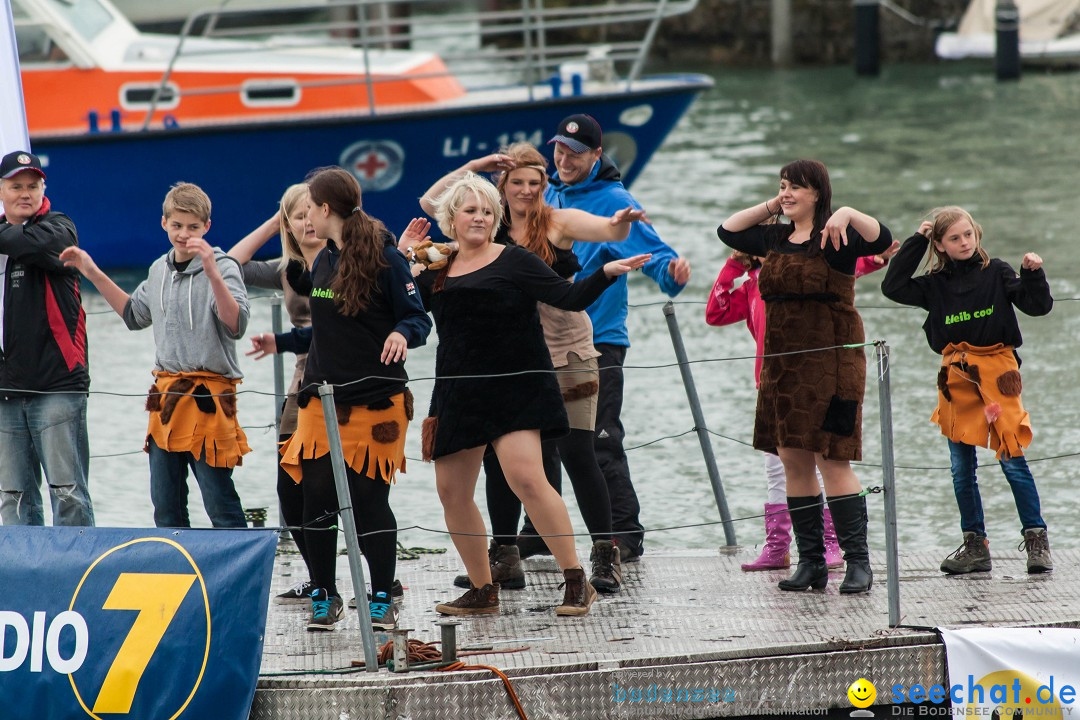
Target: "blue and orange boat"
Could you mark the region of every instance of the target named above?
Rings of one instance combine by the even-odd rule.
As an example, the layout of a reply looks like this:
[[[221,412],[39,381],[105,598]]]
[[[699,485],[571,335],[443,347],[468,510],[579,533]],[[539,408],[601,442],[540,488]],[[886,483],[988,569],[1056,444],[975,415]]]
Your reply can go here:
[[[519,139],[542,145],[564,115],[584,111],[596,117],[605,130],[604,145],[631,183],[698,94],[712,84],[706,76],[685,74],[645,77],[640,74],[658,25],[667,17],[692,10],[697,1],[582,2],[555,9],[530,0],[515,10],[487,10],[461,2],[330,0],[316,7],[261,6],[258,13],[221,9],[191,16],[178,36],[141,33],[107,0],[12,0],[30,144],[47,166],[49,198],[76,221],[82,243],[104,267],[143,267],[163,251],[158,229],[161,200],[170,184],[183,180],[199,183],[214,201],[212,241],[227,247],[270,215],[282,190],[318,165],[339,164],[353,171],[363,187],[365,208],[397,230],[420,211],[416,200],[432,181],[469,159]],[[640,39],[596,45],[589,41],[601,28],[633,24],[643,27]]]

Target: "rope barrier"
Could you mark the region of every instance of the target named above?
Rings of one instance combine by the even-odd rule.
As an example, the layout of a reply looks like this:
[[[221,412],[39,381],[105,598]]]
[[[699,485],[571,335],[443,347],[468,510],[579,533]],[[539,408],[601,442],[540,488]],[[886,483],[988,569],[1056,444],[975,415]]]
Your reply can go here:
[[[387,533],[399,533],[413,530],[447,536],[476,537],[491,538],[491,533],[470,533],[431,528],[420,525],[413,525],[404,527],[370,531],[356,534],[358,538]],[[679,530],[709,527],[722,524],[724,520],[718,520],[650,528],[646,528],[642,530],[612,531],[611,535],[635,534],[641,532],[646,534]],[[448,551],[444,548],[428,548],[418,547],[406,548],[402,543],[397,542],[397,560],[417,560],[423,554],[443,554]],[[841,499],[825,500],[804,507],[821,507],[830,502],[835,503],[848,501],[884,492],[880,485],[864,488],[858,493]],[[323,528],[310,527],[310,523],[300,526],[284,526],[269,528],[277,532],[305,530],[326,531],[338,531],[340,526],[334,525]],[[778,513],[760,513],[731,519],[732,522],[758,520]],[[591,538],[591,533],[572,533],[550,534],[546,537]],[[337,513],[327,513],[312,522],[316,522]]]

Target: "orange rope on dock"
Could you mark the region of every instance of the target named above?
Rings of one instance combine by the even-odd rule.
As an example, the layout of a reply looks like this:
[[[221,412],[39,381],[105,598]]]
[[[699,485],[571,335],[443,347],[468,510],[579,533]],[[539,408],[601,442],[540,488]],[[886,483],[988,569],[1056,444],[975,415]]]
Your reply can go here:
[[[522,705],[508,677],[500,669],[487,665],[468,665],[459,661],[438,670],[445,671],[472,670],[487,670],[493,672],[502,680],[508,694],[521,720],[528,720]]]
[[[440,671],[485,670],[493,672],[502,680],[508,694],[521,720],[528,720],[526,713],[508,677],[496,667],[487,665],[468,665],[460,660],[446,666],[436,669]],[[427,643],[414,639],[409,639],[407,643],[407,658],[410,664],[414,663],[435,662],[442,658],[441,651],[436,648],[437,643]],[[393,658],[393,642],[389,641],[379,648],[378,661],[381,666]],[[524,651],[530,648],[524,647],[501,650],[493,650],[471,651],[459,654],[459,656],[487,654],[501,654]],[[352,663],[352,667],[363,667],[365,662],[357,660]]]

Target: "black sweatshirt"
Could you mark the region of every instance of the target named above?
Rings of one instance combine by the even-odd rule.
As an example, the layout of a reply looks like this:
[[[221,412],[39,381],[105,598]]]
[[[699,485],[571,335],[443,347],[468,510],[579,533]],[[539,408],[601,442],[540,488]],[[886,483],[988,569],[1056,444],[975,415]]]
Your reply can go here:
[[[379,359],[387,336],[395,330],[404,336],[410,349],[424,344],[433,325],[421,303],[408,263],[396,247],[393,236],[384,237],[383,255],[389,265],[378,274],[377,287],[370,297],[367,307],[356,315],[343,315],[330,287],[336,273],[341,254],[331,240],[313,263],[310,298],[312,326],[277,335],[277,352],[309,353],[300,398],[317,396],[319,390],[311,385],[325,382],[336,385],[334,395],[336,404],[367,405],[404,391],[407,375],[402,361],[385,366]],[[342,386],[370,375],[388,379],[371,379]]]
[[[913,277],[926,253],[930,239],[917,233],[906,240],[889,265],[881,287],[885,296],[893,301],[926,309],[929,313],[923,327],[930,347],[940,354],[948,344],[964,342],[983,347],[1000,343],[1017,348],[1023,343],[1013,306],[1030,316],[1045,316],[1052,309],[1053,299],[1043,270],[1021,270],[1019,275],[1004,261],[993,258],[985,269],[978,254],[958,263],[948,260],[943,270]]]

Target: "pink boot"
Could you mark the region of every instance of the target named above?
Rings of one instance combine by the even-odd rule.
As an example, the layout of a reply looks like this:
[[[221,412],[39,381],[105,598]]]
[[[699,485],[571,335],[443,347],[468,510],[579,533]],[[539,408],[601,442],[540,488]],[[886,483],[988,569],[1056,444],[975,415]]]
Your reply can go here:
[[[751,563],[741,564],[742,571],[759,571],[786,568],[790,566],[791,520],[786,504],[773,504],[765,503],[765,514],[766,542],[758,559]]]
[[[828,568],[838,568],[844,565],[843,555],[838,543],[836,534],[830,510],[827,505],[823,507],[824,522],[824,538],[826,550],[825,559]]]

